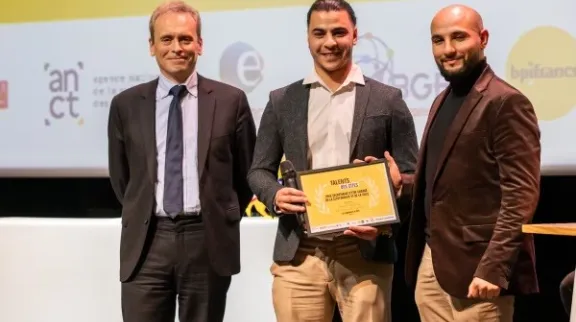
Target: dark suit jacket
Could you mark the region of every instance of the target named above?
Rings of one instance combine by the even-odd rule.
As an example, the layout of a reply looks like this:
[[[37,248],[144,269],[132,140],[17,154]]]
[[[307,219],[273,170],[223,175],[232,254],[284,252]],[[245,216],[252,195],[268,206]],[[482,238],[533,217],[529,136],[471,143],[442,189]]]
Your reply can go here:
[[[261,119],[252,165],[248,178],[250,186],[258,198],[273,214],[275,193],[283,187],[277,182],[277,170],[283,154],[291,161],[297,171],[309,170],[307,128],[309,89],[301,80],[271,92],[269,100]],[[365,76],[365,85],[356,85],[356,98],[350,144],[351,148],[350,161],[370,156],[382,158],[385,151],[389,151],[396,161],[405,179],[405,191],[411,191],[411,179],[415,168],[417,153],[417,139],[412,116],[401,96],[401,90],[383,84]],[[293,259],[302,235],[302,230],[294,215],[281,215],[279,219],[277,235],[273,257],[275,261],[289,261]],[[396,260],[396,250],[393,240],[382,235],[376,242],[361,242],[361,249],[364,256],[369,259],[393,262]]]
[[[540,133],[534,109],[528,99],[517,90],[495,75],[487,65],[460,108],[445,138],[441,138],[444,142],[434,179],[430,214],[431,219],[429,244],[433,253],[433,266],[438,282],[445,291],[455,297],[466,298],[473,277],[478,277],[503,288],[503,294],[519,294],[537,292],[538,287],[535,269],[533,237],[521,233],[521,225],[531,221],[539,199],[540,165]],[[418,269],[425,245],[424,182],[425,157],[429,127],[450,88],[448,88],[437,97],[432,106],[421,144],[416,175],[414,179],[414,200],[409,232],[405,272],[408,284],[415,287]]]
[[[243,213],[253,195],[245,179],[252,159],[255,140],[255,126],[246,96],[241,90],[198,75],[198,166],[201,204],[208,251],[211,264],[216,273],[226,276],[238,273],[240,269],[239,225]],[[120,251],[120,278],[124,282],[131,277],[142,254],[144,244],[149,232],[149,225],[155,209],[155,184],[157,180],[157,153],[155,133],[155,116],[157,79],[128,89],[113,98],[110,110],[108,131],[109,147],[109,169],[112,186],[122,206],[122,227]]]

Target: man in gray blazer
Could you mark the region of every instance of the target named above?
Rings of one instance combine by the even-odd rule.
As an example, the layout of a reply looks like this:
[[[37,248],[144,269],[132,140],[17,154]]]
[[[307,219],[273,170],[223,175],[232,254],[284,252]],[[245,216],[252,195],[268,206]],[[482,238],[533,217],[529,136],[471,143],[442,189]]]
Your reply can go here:
[[[417,157],[417,140],[413,119],[404,101],[400,90],[363,76],[361,70],[352,60],[352,49],[357,40],[356,17],[350,5],[345,0],[316,0],[308,12],[308,43],[314,62],[314,69],[309,76],[285,87],[272,91],[261,120],[252,166],[248,175],[249,186],[279,221],[271,271],[274,277],[273,299],[277,322],[331,321],[336,302],[344,321],[391,321],[390,303],[394,262],[397,256],[394,239],[398,227],[350,227],[345,233],[318,237],[305,237],[294,213],[306,210],[300,205],[307,201],[302,191],[282,187],[277,181],[277,171],[283,155],[292,162],[297,171],[368,161],[384,156],[389,161],[393,184],[398,196],[400,210],[403,202],[410,200],[411,180]]]

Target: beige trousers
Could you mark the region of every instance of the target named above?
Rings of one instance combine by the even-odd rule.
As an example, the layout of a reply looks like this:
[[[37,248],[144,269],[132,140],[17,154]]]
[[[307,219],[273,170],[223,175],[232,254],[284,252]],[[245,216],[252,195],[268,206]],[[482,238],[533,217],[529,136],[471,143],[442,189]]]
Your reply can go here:
[[[436,279],[433,268],[431,251],[428,245],[426,245],[418,272],[415,300],[419,311],[421,322],[512,322],[514,310],[514,296],[504,296],[491,300],[464,299],[456,298],[444,292]]]
[[[334,241],[311,239],[301,241],[300,246],[293,261],[286,263],[274,263],[270,269],[273,276],[273,285],[272,290],[275,313],[278,322],[332,322],[336,302],[344,322],[391,322],[391,295],[393,272],[393,265],[367,261],[360,254],[357,238],[337,237]]]

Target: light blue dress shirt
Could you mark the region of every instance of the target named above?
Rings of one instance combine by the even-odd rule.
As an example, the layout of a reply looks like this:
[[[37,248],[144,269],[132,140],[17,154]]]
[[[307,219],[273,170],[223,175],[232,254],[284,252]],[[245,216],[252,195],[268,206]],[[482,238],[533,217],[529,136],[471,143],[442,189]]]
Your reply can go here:
[[[197,140],[198,142],[198,90],[197,86],[198,80],[197,74],[195,71],[184,84],[188,91],[181,101],[183,125],[183,152],[184,156],[183,165],[183,175],[184,183],[183,187],[184,201],[184,213],[200,212],[199,190]],[[166,146],[168,117],[170,104],[173,98],[169,93],[170,89],[177,84],[172,82],[162,75],[160,75],[156,94],[156,124],[155,129],[156,133],[157,157],[157,181],[155,189],[156,205],[156,214],[159,216],[167,216],[163,208],[163,202]]]

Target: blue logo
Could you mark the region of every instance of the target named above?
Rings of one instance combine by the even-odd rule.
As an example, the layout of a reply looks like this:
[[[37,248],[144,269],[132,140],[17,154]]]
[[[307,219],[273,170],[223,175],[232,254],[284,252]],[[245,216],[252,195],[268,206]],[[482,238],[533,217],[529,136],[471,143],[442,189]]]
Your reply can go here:
[[[220,60],[220,77],[222,81],[237,87],[248,93],[252,92],[262,81],[263,77],[262,73],[264,66],[263,60],[259,53],[249,44],[242,42],[236,42],[225,49]]]
[[[375,36],[371,33],[366,33],[358,37],[358,42],[353,53],[353,59],[366,75],[381,82],[401,89],[405,98],[411,98],[420,101],[426,101],[436,96],[448,85],[439,72],[429,73],[421,71],[411,74],[400,72],[395,64],[395,51],[381,39]]]

